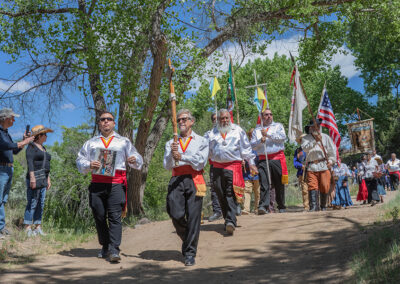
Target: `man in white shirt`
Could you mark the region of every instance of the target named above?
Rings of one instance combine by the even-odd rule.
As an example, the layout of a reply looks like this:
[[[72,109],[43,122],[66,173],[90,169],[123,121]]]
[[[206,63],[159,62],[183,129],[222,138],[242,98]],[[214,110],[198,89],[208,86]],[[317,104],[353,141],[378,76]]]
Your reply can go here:
[[[172,220],[174,226],[178,235],[182,241],[182,252],[186,266],[191,266],[195,264],[195,260],[200,230],[202,203],[203,198],[206,193],[206,185],[202,174],[209,155],[209,147],[207,139],[195,133],[192,129],[195,120],[190,111],[186,109],[181,109],[177,115],[177,121],[180,133],[177,143],[172,139],[166,142],[163,165],[166,170],[172,170],[172,176],[168,186],[167,203],[167,211]]]
[[[317,189],[320,193],[320,206],[322,211],[326,211],[327,194],[329,193],[331,182],[331,168],[336,162],[336,147],[329,136],[319,131],[320,125],[320,121],[318,118],[315,125],[313,119],[310,123],[309,128],[310,133],[300,138],[302,148],[307,154],[306,163],[308,168],[307,173],[307,181],[308,189],[310,192],[310,211],[316,211],[317,197]]]
[[[258,208],[258,214],[262,215],[268,213],[270,201],[270,186],[274,187],[279,211],[281,213],[286,212],[285,199],[284,184],[288,184],[288,174],[286,162],[286,158],[284,152],[284,143],[286,139],[286,136],[283,124],[273,121],[273,115],[271,109],[267,109],[262,113],[263,127],[261,125],[257,126],[253,132],[252,138],[250,142],[252,147],[257,153],[259,160],[258,166],[260,182],[260,202]],[[269,182],[268,173],[270,173],[271,185]],[[269,168],[267,168],[266,158],[268,161]]]
[[[249,141],[245,132],[241,127],[235,124],[231,123],[230,113],[225,109],[220,109],[218,113],[218,124],[209,134],[210,159],[213,165],[213,181],[215,189],[217,192],[222,211],[225,221],[225,228],[228,234],[232,235],[237,225],[236,221],[237,203],[242,203],[245,185],[242,172],[242,161],[245,160],[249,163],[250,170],[255,174],[259,173],[255,164],[255,155],[252,151]]]
[[[89,187],[89,204],[92,210],[94,216],[99,242],[102,248],[98,255],[99,258],[106,258],[110,255],[110,262],[119,262],[121,258],[119,254],[122,234],[122,225],[121,220],[123,208],[126,208],[126,192],[127,188],[126,169],[126,163],[132,168],[140,170],[143,164],[143,160],[141,156],[137,151],[128,138],[123,137],[114,131],[115,125],[114,117],[112,113],[107,111],[103,111],[99,118],[98,125],[101,134],[92,138],[85,143],[78,154],[76,162],[79,171],[84,174],[91,172],[96,172],[105,165],[96,159],[96,154],[101,150],[110,150],[116,154],[115,159],[115,167],[113,173],[109,175],[96,174],[92,173],[92,181]]]
[[[391,154],[391,158],[386,164],[386,166],[389,172],[392,190],[396,190],[399,188],[400,170],[400,160],[396,158],[396,154],[394,153]]]
[[[220,205],[216,191],[212,182],[213,178],[212,174],[213,170],[212,171],[213,167],[211,162],[209,159],[210,165],[210,172],[209,172],[211,188],[211,198],[213,213],[213,215],[208,218],[208,222],[212,222],[223,218],[222,214],[222,210]],[[204,133],[204,138],[208,139],[209,138],[209,134],[217,124],[217,116],[215,112],[211,114],[211,120],[213,124],[213,128]]]

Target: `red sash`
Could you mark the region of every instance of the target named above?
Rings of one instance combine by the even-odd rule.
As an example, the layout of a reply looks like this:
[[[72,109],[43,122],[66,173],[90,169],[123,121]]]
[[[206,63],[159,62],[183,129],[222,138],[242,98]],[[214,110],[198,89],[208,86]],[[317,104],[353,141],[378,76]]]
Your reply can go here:
[[[398,171],[394,171],[396,172],[389,172],[390,175],[396,174],[400,180],[400,172]]]
[[[240,161],[236,161],[224,163],[220,163],[213,161],[213,167],[218,168],[220,168],[230,170],[233,172],[233,187],[237,202],[242,204],[243,200],[244,190],[245,186],[242,169],[242,162]]]
[[[286,158],[283,150],[280,151],[276,153],[268,154],[268,160],[279,160],[281,164],[282,173],[282,177],[281,178],[282,184],[288,184],[288,171],[287,169]],[[259,160],[262,161],[266,160],[266,156],[264,155],[259,155]]]
[[[126,201],[122,212],[122,216],[123,218],[126,216],[127,212],[127,184],[126,171],[122,170],[116,170],[115,175],[114,177],[110,176],[98,175],[92,174],[92,183],[96,183],[117,184],[124,184],[125,186],[125,195]]]
[[[206,194],[206,184],[203,175],[203,171],[197,171],[193,169],[190,165],[185,165],[179,167],[173,168],[172,172],[172,176],[191,175],[195,186],[196,188],[196,196],[199,196],[204,197]]]

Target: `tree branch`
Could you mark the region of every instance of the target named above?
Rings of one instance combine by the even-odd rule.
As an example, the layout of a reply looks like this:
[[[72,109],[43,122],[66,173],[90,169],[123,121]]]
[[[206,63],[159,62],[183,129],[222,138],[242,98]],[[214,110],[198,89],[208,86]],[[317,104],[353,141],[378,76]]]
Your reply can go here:
[[[14,13],[3,10],[0,9],[0,14],[8,16],[13,18],[25,16],[40,14],[54,14],[73,13],[78,12],[78,9],[76,8],[60,8],[58,9],[39,9],[27,11],[19,12]]]

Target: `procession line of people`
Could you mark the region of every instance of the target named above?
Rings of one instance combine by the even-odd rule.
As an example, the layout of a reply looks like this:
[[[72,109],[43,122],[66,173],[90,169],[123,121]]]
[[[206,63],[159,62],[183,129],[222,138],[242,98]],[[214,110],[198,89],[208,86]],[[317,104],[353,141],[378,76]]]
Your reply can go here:
[[[194,265],[198,246],[203,203],[203,198],[206,194],[206,183],[203,176],[203,171],[208,161],[210,166],[211,193],[213,212],[208,221],[213,221],[223,218],[226,234],[232,236],[238,225],[237,217],[243,205],[243,214],[250,214],[251,193],[254,192],[255,199],[254,208],[256,214],[263,215],[274,211],[275,200],[280,214],[285,212],[285,186],[288,182],[288,171],[284,152],[285,148],[286,134],[282,124],[274,121],[272,111],[268,108],[260,113],[261,123],[247,133],[238,125],[231,122],[231,115],[227,109],[220,109],[217,114],[211,114],[213,128],[201,136],[191,130],[196,121],[189,109],[181,109],[177,114],[177,121],[179,129],[177,140],[172,139],[166,142],[163,163],[164,168],[172,172],[166,199],[166,208],[177,234],[182,241],[181,251],[186,266]],[[77,169],[83,174],[91,173],[92,180],[89,186],[89,205],[92,210],[101,249],[98,254],[98,258],[107,258],[112,262],[120,262],[120,247],[122,236],[122,218],[126,209],[127,184],[126,167],[140,170],[144,161],[129,139],[118,134],[115,130],[115,118],[111,112],[104,111],[100,114],[98,122],[99,134],[85,142],[78,154],[76,161]],[[346,208],[352,205],[349,189],[349,178],[352,174],[347,166],[338,159],[336,147],[330,137],[320,131],[320,120],[313,120],[305,128],[305,133],[296,139],[301,146],[294,153],[294,164],[302,194],[304,210],[312,211],[325,211],[329,205],[335,209]],[[2,109],[0,116],[0,234],[7,234],[4,206],[7,200],[12,178],[13,155],[29,144],[26,152],[28,165],[27,182],[27,203],[24,221],[28,235],[45,234],[40,228],[46,190],[50,188],[50,156],[43,145],[51,129],[39,125],[32,128],[32,132],[26,133],[22,142],[14,143],[6,130],[13,125],[14,118],[19,116],[10,109]],[[399,186],[400,162],[393,153],[388,163],[383,164],[380,156],[371,153],[365,156],[357,168],[357,174],[360,190],[356,199],[373,204],[383,201],[384,190],[382,177],[384,170],[388,171],[394,190]],[[111,170],[105,167],[103,162],[107,155],[113,155],[114,167],[109,175],[103,173]],[[43,170],[47,183],[39,188],[36,172]],[[106,154],[100,161],[98,153],[102,151]]]

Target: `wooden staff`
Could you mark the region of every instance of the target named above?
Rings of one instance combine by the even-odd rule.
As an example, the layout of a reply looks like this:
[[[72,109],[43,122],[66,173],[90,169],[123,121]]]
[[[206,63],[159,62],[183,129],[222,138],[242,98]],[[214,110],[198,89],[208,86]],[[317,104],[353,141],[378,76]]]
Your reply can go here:
[[[172,67],[171,59],[168,59],[168,73],[170,89],[170,98],[171,104],[172,120],[171,118],[173,129],[173,139],[176,144],[178,141],[178,130],[177,126],[176,109],[176,97],[172,80],[173,75],[176,69]],[[175,160],[175,166],[178,166],[179,162],[180,161]]]
[[[236,94],[236,90],[234,77],[234,73],[232,60],[230,55],[229,54],[231,70],[232,78],[233,89],[232,91],[234,95],[235,99],[236,110],[237,116],[237,124],[240,125],[239,113],[238,102]]]
[[[268,155],[266,146],[266,142],[264,143],[263,143],[265,158],[266,156],[266,165],[268,178],[268,182],[270,189],[272,184],[271,181],[271,177],[269,165]],[[255,88],[257,92],[258,91],[257,88],[261,86],[265,86],[264,87],[268,84],[264,83],[262,84],[258,84],[257,79],[257,74],[255,69],[253,69],[254,73],[254,75],[255,85],[247,86],[244,88]],[[262,114],[262,108],[259,113],[259,117],[261,125],[261,129],[264,129]],[[268,127],[267,130],[268,132]]]

